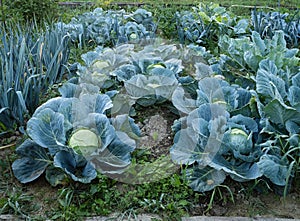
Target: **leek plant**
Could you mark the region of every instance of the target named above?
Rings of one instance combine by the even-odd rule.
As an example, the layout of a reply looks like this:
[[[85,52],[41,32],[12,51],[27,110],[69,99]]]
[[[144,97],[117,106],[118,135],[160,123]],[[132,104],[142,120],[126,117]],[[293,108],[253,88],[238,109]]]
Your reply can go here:
[[[59,32],[54,28],[50,28],[43,33],[38,34],[30,28],[22,31],[19,26],[16,30],[9,27],[0,29],[0,118],[0,131],[5,131],[25,124],[24,114],[32,114],[39,104],[40,99],[46,92],[49,87],[55,83],[61,81],[66,69],[66,64],[68,60],[69,51],[68,46],[68,37]]]

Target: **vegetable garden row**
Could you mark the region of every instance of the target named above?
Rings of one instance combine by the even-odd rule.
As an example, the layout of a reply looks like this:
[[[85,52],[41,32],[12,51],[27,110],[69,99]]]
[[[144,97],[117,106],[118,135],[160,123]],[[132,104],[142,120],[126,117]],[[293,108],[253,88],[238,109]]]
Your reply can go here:
[[[299,61],[300,21],[299,13],[289,15],[276,12],[261,12],[253,9],[251,16],[244,18],[237,17],[222,7],[213,5],[200,5],[191,11],[179,12],[174,15],[177,29],[177,39],[164,40],[157,34],[160,28],[151,12],[141,9],[131,13],[124,10],[103,10],[99,8],[74,18],[68,23],[58,22],[40,34],[30,29],[1,29],[0,90],[0,131],[2,136],[18,127],[27,139],[15,149],[19,157],[12,165],[13,173],[21,183],[31,182],[44,174],[51,185],[56,186],[69,179],[88,184],[101,172],[115,179],[130,183],[133,173],[132,153],[139,148],[140,130],[135,118],[138,107],[151,107],[162,104],[167,105],[178,117],[172,127],[174,138],[170,151],[172,162],[180,166],[192,189],[200,192],[209,191],[222,184],[227,176],[238,182],[263,179],[280,194],[287,194],[299,171],[300,155],[300,74]],[[68,63],[70,49],[95,47],[81,56],[83,62]],[[49,99],[41,104],[41,100],[49,95],[48,88],[57,83],[61,84],[59,97]]]

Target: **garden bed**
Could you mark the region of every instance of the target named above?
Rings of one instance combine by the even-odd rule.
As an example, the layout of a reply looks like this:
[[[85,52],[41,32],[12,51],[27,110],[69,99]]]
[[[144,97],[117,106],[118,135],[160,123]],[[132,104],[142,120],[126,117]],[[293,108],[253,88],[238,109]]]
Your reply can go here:
[[[190,216],[290,218],[300,218],[299,166],[300,162],[300,105],[299,34],[298,30],[300,18],[277,12],[266,13],[255,10],[251,11],[251,18],[238,17],[217,5],[211,4],[207,6],[200,5],[189,11],[179,11],[172,15],[173,23],[168,26],[169,34],[177,32],[177,39],[165,40],[157,35],[163,31],[150,11],[140,8],[133,12],[123,10],[104,10],[99,8],[72,19],[70,23],[59,22],[39,35],[33,31],[23,35],[21,29],[1,39],[4,46],[0,51],[4,59],[0,61],[1,68],[0,103],[5,108],[0,108],[0,194],[0,214],[12,214],[20,219],[83,220],[88,217],[113,216],[120,220],[135,218],[140,214],[154,214],[165,220],[176,220]],[[79,51],[89,51],[79,56],[73,56]],[[69,55],[77,62],[69,64]]]

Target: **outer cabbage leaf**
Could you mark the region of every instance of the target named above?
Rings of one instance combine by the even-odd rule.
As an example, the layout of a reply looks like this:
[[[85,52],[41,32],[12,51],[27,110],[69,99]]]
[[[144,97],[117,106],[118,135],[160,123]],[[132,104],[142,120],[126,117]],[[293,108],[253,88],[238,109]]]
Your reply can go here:
[[[123,81],[123,82],[131,79],[131,77],[135,76],[137,74],[137,70],[136,66],[135,66],[131,64],[126,64],[119,67],[119,68],[112,72],[112,76],[116,76],[119,81]]]
[[[52,165],[48,167],[46,171],[45,177],[50,184],[51,186],[55,187],[59,185],[62,185],[67,184],[69,180],[69,176],[60,168],[55,167]]]
[[[236,101],[237,107],[236,105],[235,109],[231,109],[228,111],[232,114],[230,115],[237,115],[239,114],[250,117],[255,117],[259,116],[257,108],[257,105],[255,97],[255,93],[254,91],[250,91],[246,89],[240,88],[236,88],[236,97],[237,103]]]
[[[300,124],[300,112],[296,110],[297,109],[288,106],[279,101],[280,100],[275,99],[265,106],[264,111],[267,117],[269,117],[270,121],[276,124],[283,126],[285,126],[286,122],[291,121],[295,123]]]
[[[81,81],[91,84],[93,84],[103,89],[111,88],[115,83],[108,74],[112,71],[108,68],[109,64],[105,61],[98,61],[90,67],[78,66],[78,71]]]
[[[208,166],[204,168],[200,168],[200,167],[195,166],[185,171],[187,180],[188,180],[189,184],[190,187],[195,191],[202,192],[209,191],[213,189],[217,186],[224,182],[226,176],[225,172],[221,170],[217,170]]]
[[[113,100],[113,106],[110,111],[111,115],[114,116],[126,114],[131,114],[133,109],[133,105],[136,103],[136,99],[134,99],[129,95],[127,93],[123,93],[121,92],[114,95]]]
[[[203,129],[208,125],[203,125],[201,124],[204,120],[208,123],[212,120],[221,117],[229,118],[229,114],[222,105],[214,104],[203,104],[196,109],[191,112],[187,117],[187,126],[190,127],[199,134],[204,134],[206,133],[203,133]]]
[[[94,164],[96,169],[101,173],[108,174],[120,174],[130,165],[131,161],[131,157],[130,153],[136,148],[130,145],[132,140],[131,138],[128,143],[127,141],[129,140],[121,140],[117,135],[115,138],[109,146],[101,152],[97,154],[92,155],[89,160]]]
[[[147,82],[152,80],[153,81],[157,79],[149,79],[144,75],[138,74],[140,75],[136,75],[129,80],[125,82],[125,87],[128,94],[134,97],[138,98],[149,95],[155,95],[154,85],[155,86],[159,86],[158,84],[154,84],[154,83],[147,88],[146,89],[146,85],[151,82]],[[151,86],[153,87],[150,87]]]
[[[295,86],[291,86],[289,89],[288,99],[291,105],[294,106],[299,105],[300,103],[300,87]]]
[[[78,119],[86,117],[89,113],[98,113],[102,114],[113,106],[112,102],[109,96],[104,94],[81,94],[77,101],[76,100],[73,104],[73,114],[74,114],[78,115]]]
[[[292,120],[288,120],[285,124],[285,126],[287,130],[290,134],[290,135],[299,134],[300,132],[300,123],[296,124],[298,123],[296,123]]]
[[[103,51],[103,47],[101,46],[97,46],[94,51],[90,51],[86,53],[81,55],[82,60],[84,61],[87,66],[90,66],[91,65],[96,61],[100,59],[101,59],[100,53]]]
[[[94,113],[103,114],[113,106],[112,102],[109,96],[104,94],[81,94],[79,98],[76,98],[72,104],[72,112],[71,112],[73,120],[73,126],[76,127],[80,126],[84,121],[88,121],[89,117],[89,115]]]
[[[262,173],[259,168],[257,164],[258,163],[247,162],[233,159],[229,160],[225,159],[224,156],[220,155],[216,155],[213,159],[209,165],[210,166],[218,170],[222,170],[229,174],[231,177],[233,179],[240,182],[246,181],[258,178],[258,177],[262,176]]]
[[[64,102],[68,100],[68,98],[64,98],[58,97],[57,98],[53,98],[49,100],[48,101],[37,108],[34,113],[33,116],[34,117],[39,114],[39,113],[45,109],[50,109],[55,112],[58,112],[58,110]]]
[[[200,81],[201,80],[207,77],[211,77],[213,75],[213,71],[211,67],[209,65],[202,63],[197,63],[194,65],[196,70],[195,77],[195,79]]]
[[[289,143],[291,148],[292,147],[298,147],[300,143],[300,137],[299,132],[300,134],[300,129],[299,127],[296,135],[296,133],[290,136],[287,140]],[[299,154],[296,155],[300,156],[300,152]]]
[[[239,34],[246,34],[247,32],[247,28],[248,30],[249,23],[247,19],[240,19],[236,25],[234,27],[234,33]]]
[[[65,149],[66,139],[66,132],[64,122],[64,116],[60,113],[55,112],[48,108],[46,108],[30,119],[27,124],[27,131],[29,136],[39,145],[43,147],[48,149],[51,155],[53,155],[60,150]]]
[[[235,88],[231,86],[224,86],[218,90],[222,90],[222,91],[224,98],[224,102],[226,102],[226,107],[229,112],[237,108],[238,106],[238,96],[236,88]],[[216,100],[215,102],[219,104],[222,104],[222,100]]]
[[[73,127],[72,123],[74,122],[73,109],[74,108],[73,106],[75,102],[78,102],[77,98],[71,98],[64,100],[64,101],[60,106],[57,111],[59,113],[63,115],[64,117],[64,124],[65,132],[68,133]]]
[[[81,155],[76,154],[72,149],[67,149],[69,150],[63,150],[57,153],[54,157],[54,166],[63,169],[74,181],[78,181],[84,183],[90,183],[97,175],[97,173],[95,169],[91,163],[89,162]]]
[[[197,137],[194,131],[190,128],[185,128],[187,129],[182,129],[175,134],[174,139],[174,143],[170,150],[170,154],[173,161],[178,164],[190,165],[194,163],[198,160],[202,158],[203,151],[203,147],[202,150],[198,143]]]
[[[173,104],[177,109],[178,110],[183,113],[186,114],[190,113],[192,111],[197,108],[196,104],[196,100],[192,99],[192,98],[187,96],[187,93],[185,93],[184,88],[180,86],[178,86],[175,90],[172,96],[172,102]]]
[[[46,151],[46,149],[40,146],[31,140],[27,138],[16,150],[17,153],[22,156],[20,159],[15,160],[13,164],[12,165],[12,169],[16,178],[22,183],[27,183],[32,181],[36,179],[42,175],[48,166],[51,162],[49,157]]]
[[[256,78],[256,82],[257,92],[263,96],[266,100],[266,102],[271,101],[269,100],[277,99],[281,101],[283,101],[287,95],[285,87],[286,87],[284,80],[278,76],[277,75],[278,71],[276,66],[274,62],[270,60],[262,60],[259,65],[259,68],[257,72]]]
[[[104,114],[106,110],[109,110],[113,105],[111,100],[109,96],[104,94],[98,94],[96,98],[95,110],[94,111],[95,113],[99,113]]]
[[[74,97],[78,98],[80,95],[81,94],[98,94],[99,92],[99,87],[96,86],[91,84],[83,83],[78,84],[77,80],[71,79],[69,81],[65,83],[58,89],[60,93],[63,98],[74,98]],[[73,82],[74,81],[76,82]]]
[[[134,119],[130,117],[126,114],[122,114],[124,115],[118,115],[114,118],[111,118],[111,123],[117,132],[118,131],[126,133],[131,139],[138,140],[141,135],[141,132],[139,126],[134,123]]]
[[[240,125],[244,126],[247,131],[254,132],[258,132],[258,126],[255,120],[249,117],[246,117],[242,115],[237,115],[232,117],[231,117],[229,121],[231,124],[230,126],[234,127],[236,125]]]
[[[179,87],[180,89],[180,86],[184,88],[184,91],[188,93],[188,94],[191,98],[196,100],[197,96],[198,83],[195,79],[190,76],[181,76],[183,77],[178,77],[178,81],[180,85],[177,88]]]
[[[252,97],[252,93],[248,90],[241,88],[237,88],[236,91],[237,89],[237,94],[238,98],[237,96],[238,101],[237,108],[241,108],[249,104],[250,100]]]
[[[298,87],[300,87],[300,73],[299,71],[297,75],[296,73],[296,75],[292,77],[292,85]]]
[[[281,186],[285,186],[287,183],[288,172],[289,166],[287,161],[282,161],[278,156],[266,154],[262,156],[261,157],[258,163],[258,168],[262,171],[263,175],[270,179],[274,184]]]
[[[71,82],[67,82],[65,83],[58,89],[62,97],[67,98],[75,97],[76,95],[77,94],[81,92],[80,88],[77,84],[69,83]]]
[[[71,128],[72,130],[73,115],[72,116],[73,108],[73,104],[77,102],[77,98],[65,98],[59,97],[57,98],[53,98],[49,100],[38,108],[33,115],[33,118],[37,116],[43,111],[46,109],[50,109],[54,111],[55,113],[59,113],[63,115],[64,119],[64,128],[65,132],[68,132]]]
[[[197,97],[197,105],[201,105],[207,103],[214,103],[226,106],[226,102],[224,96],[224,94],[222,88],[223,86],[227,86],[230,85],[226,82],[216,78],[208,77],[210,78],[205,78],[200,81],[199,81],[198,85],[199,89],[197,92],[198,96]]]
[[[289,99],[290,104],[296,108],[300,105],[300,73],[299,73],[292,77],[291,82],[292,80],[292,84],[289,88],[288,101]]]

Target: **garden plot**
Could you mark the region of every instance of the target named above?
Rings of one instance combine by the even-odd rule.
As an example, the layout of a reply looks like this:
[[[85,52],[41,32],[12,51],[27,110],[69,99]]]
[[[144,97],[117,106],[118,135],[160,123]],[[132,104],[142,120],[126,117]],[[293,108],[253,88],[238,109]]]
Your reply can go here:
[[[14,97],[5,96],[0,115],[4,146],[8,145],[2,156],[7,155],[13,127],[19,123],[25,128],[16,148],[17,155],[5,157],[2,171],[11,181],[2,183],[8,188],[10,182],[16,182],[12,175],[21,183],[12,186],[26,189],[25,196],[20,189],[10,195],[5,189],[1,212],[13,212],[26,218],[31,215],[20,203],[27,203],[34,188],[47,188],[59,199],[52,208],[57,214],[47,210],[53,220],[61,216],[68,219],[100,214],[105,215],[120,210],[122,218],[145,212],[159,213],[165,218],[177,219],[186,215],[245,215],[249,216],[266,215],[298,218],[299,172],[300,79],[299,58],[299,36],[297,20],[288,20],[279,13],[268,14],[253,12],[251,19],[240,19],[216,4],[205,8],[200,6],[189,12],[179,12],[174,16],[177,20],[178,39],[171,42],[155,36],[157,27],[150,12],[140,9],[135,12],[95,10],[73,20],[69,24],[57,23],[55,30],[69,42],[62,46],[79,48],[94,45],[94,49],[81,55],[82,62],[70,65],[63,83],[59,83],[58,95],[48,99],[30,114],[27,102],[20,89],[14,92],[22,108],[17,115],[29,114],[28,119],[18,118],[6,103]],[[273,209],[276,205],[268,203],[267,191],[277,194],[278,203],[283,199],[282,210]],[[37,193],[36,198],[42,215],[46,208]],[[3,72],[1,80],[6,84],[3,91],[11,81]],[[282,22],[268,25],[274,17]],[[50,194],[48,202],[56,201]],[[252,196],[257,193],[261,194],[260,199]],[[27,86],[24,90],[28,93],[31,88]],[[49,187],[44,187],[45,182],[49,182]],[[23,81],[18,81],[21,88]],[[14,120],[14,125],[8,119]]]

